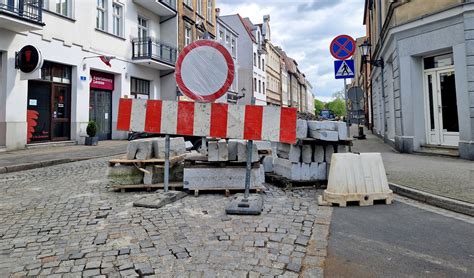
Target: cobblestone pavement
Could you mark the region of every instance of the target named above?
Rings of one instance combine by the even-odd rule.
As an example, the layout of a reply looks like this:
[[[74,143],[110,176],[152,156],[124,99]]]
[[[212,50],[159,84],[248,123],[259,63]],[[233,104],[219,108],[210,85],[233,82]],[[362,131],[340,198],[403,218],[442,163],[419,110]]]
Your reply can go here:
[[[319,277],[323,275],[323,266],[326,254],[328,232],[332,208],[317,206],[316,197],[319,192],[310,190],[286,192],[272,186],[266,191],[264,212],[259,216],[225,216],[225,207],[230,199],[220,194],[201,194],[198,198],[189,196],[175,203],[159,209],[132,208],[133,201],[147,193],[121,193],[109,191],[106,187],[106,159],[95,159],[32,170],[0,175],[0,190],[2,200],[0,206],[0,276],[31,276],[42,275],[54,277],[106,276],[111,277],[149,275],[160,277],[296,277]]]

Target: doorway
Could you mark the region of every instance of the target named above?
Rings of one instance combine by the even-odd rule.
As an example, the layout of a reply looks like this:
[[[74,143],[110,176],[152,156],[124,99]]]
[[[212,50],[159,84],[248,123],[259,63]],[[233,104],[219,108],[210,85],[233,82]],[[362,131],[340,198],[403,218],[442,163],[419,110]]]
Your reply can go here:
[[[98,127],[97,134],[100,140],[110,140],[112,137],[112,91],[102,90],[95,90],[91,89],[90,98],[90,120],[95,121]]]
[[[458,146],[459,140],[459,127],[455,79],[455,72],[453,67],[447,67],[447,68],[431,70],[425,72],[425,106],[427,134],[427,143],[431,145],[450,146]]]

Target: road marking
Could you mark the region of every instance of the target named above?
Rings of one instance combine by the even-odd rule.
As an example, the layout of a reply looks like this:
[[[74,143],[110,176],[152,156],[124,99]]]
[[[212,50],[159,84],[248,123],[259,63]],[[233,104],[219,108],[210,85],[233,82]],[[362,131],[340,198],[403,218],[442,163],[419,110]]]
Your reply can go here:
[[[395,251],[396,252],[403,256],[407,256],[430,263],[449,268],[454,269],[465,273],[469,273],[467,267],[438,258],[422,253],[401,247],[386,243],[349,234],[342,232],[337,232],[339,235],[355,240],[355,242],[362,242],[368,244],[374,244],[379,245],[382,249]]]
[[[413,200],[402,196],[397,195],[393,195],[395,196],[395,200],[408,205],[434,213],[447,217],[462,221],[474,225],[474,217],[470,217],[470,216],[454,212],[448,210],[433,206]]]

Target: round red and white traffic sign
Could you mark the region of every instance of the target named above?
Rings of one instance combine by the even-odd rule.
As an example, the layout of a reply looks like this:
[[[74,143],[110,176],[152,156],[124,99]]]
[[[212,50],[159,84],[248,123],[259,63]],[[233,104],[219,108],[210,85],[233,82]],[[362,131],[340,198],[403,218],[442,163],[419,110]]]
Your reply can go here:
[[[180,54],[176,64],[176,81],[179,88],[186,96],[196,101],[205,102],[212,102],[225,94],[232,83],[234,78],[234,63],[231,55],[223,45],[215,41],[207,40],[198,40],[186,46]]]

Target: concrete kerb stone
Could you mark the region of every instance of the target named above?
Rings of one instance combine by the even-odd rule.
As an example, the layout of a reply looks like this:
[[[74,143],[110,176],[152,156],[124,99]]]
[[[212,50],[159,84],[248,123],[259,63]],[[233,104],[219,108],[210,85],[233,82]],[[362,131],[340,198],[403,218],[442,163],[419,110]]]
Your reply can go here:
[[[113,154],[108,154],[101,156],[96,156],[76,158],[58,159],[52,160],[48,160],[36,162],[13,165],[8,166],[0,167],[0,174],[5,173],[9,173],[21,171],[34,169],[48,167],[63,164],[81,161],[86,160],[98,159],[99,158],[118,155],[118,154],[122,154],[122,151],[121,153]]]
[[[433,194],[405,186],[400,185],[393,183],[389,183],[389,188],[395,193],[399,195],[403,196],[422,202],[438,207],[448,210],[460,213],[471,216],[474,216],[474,204],[453,199]]]

